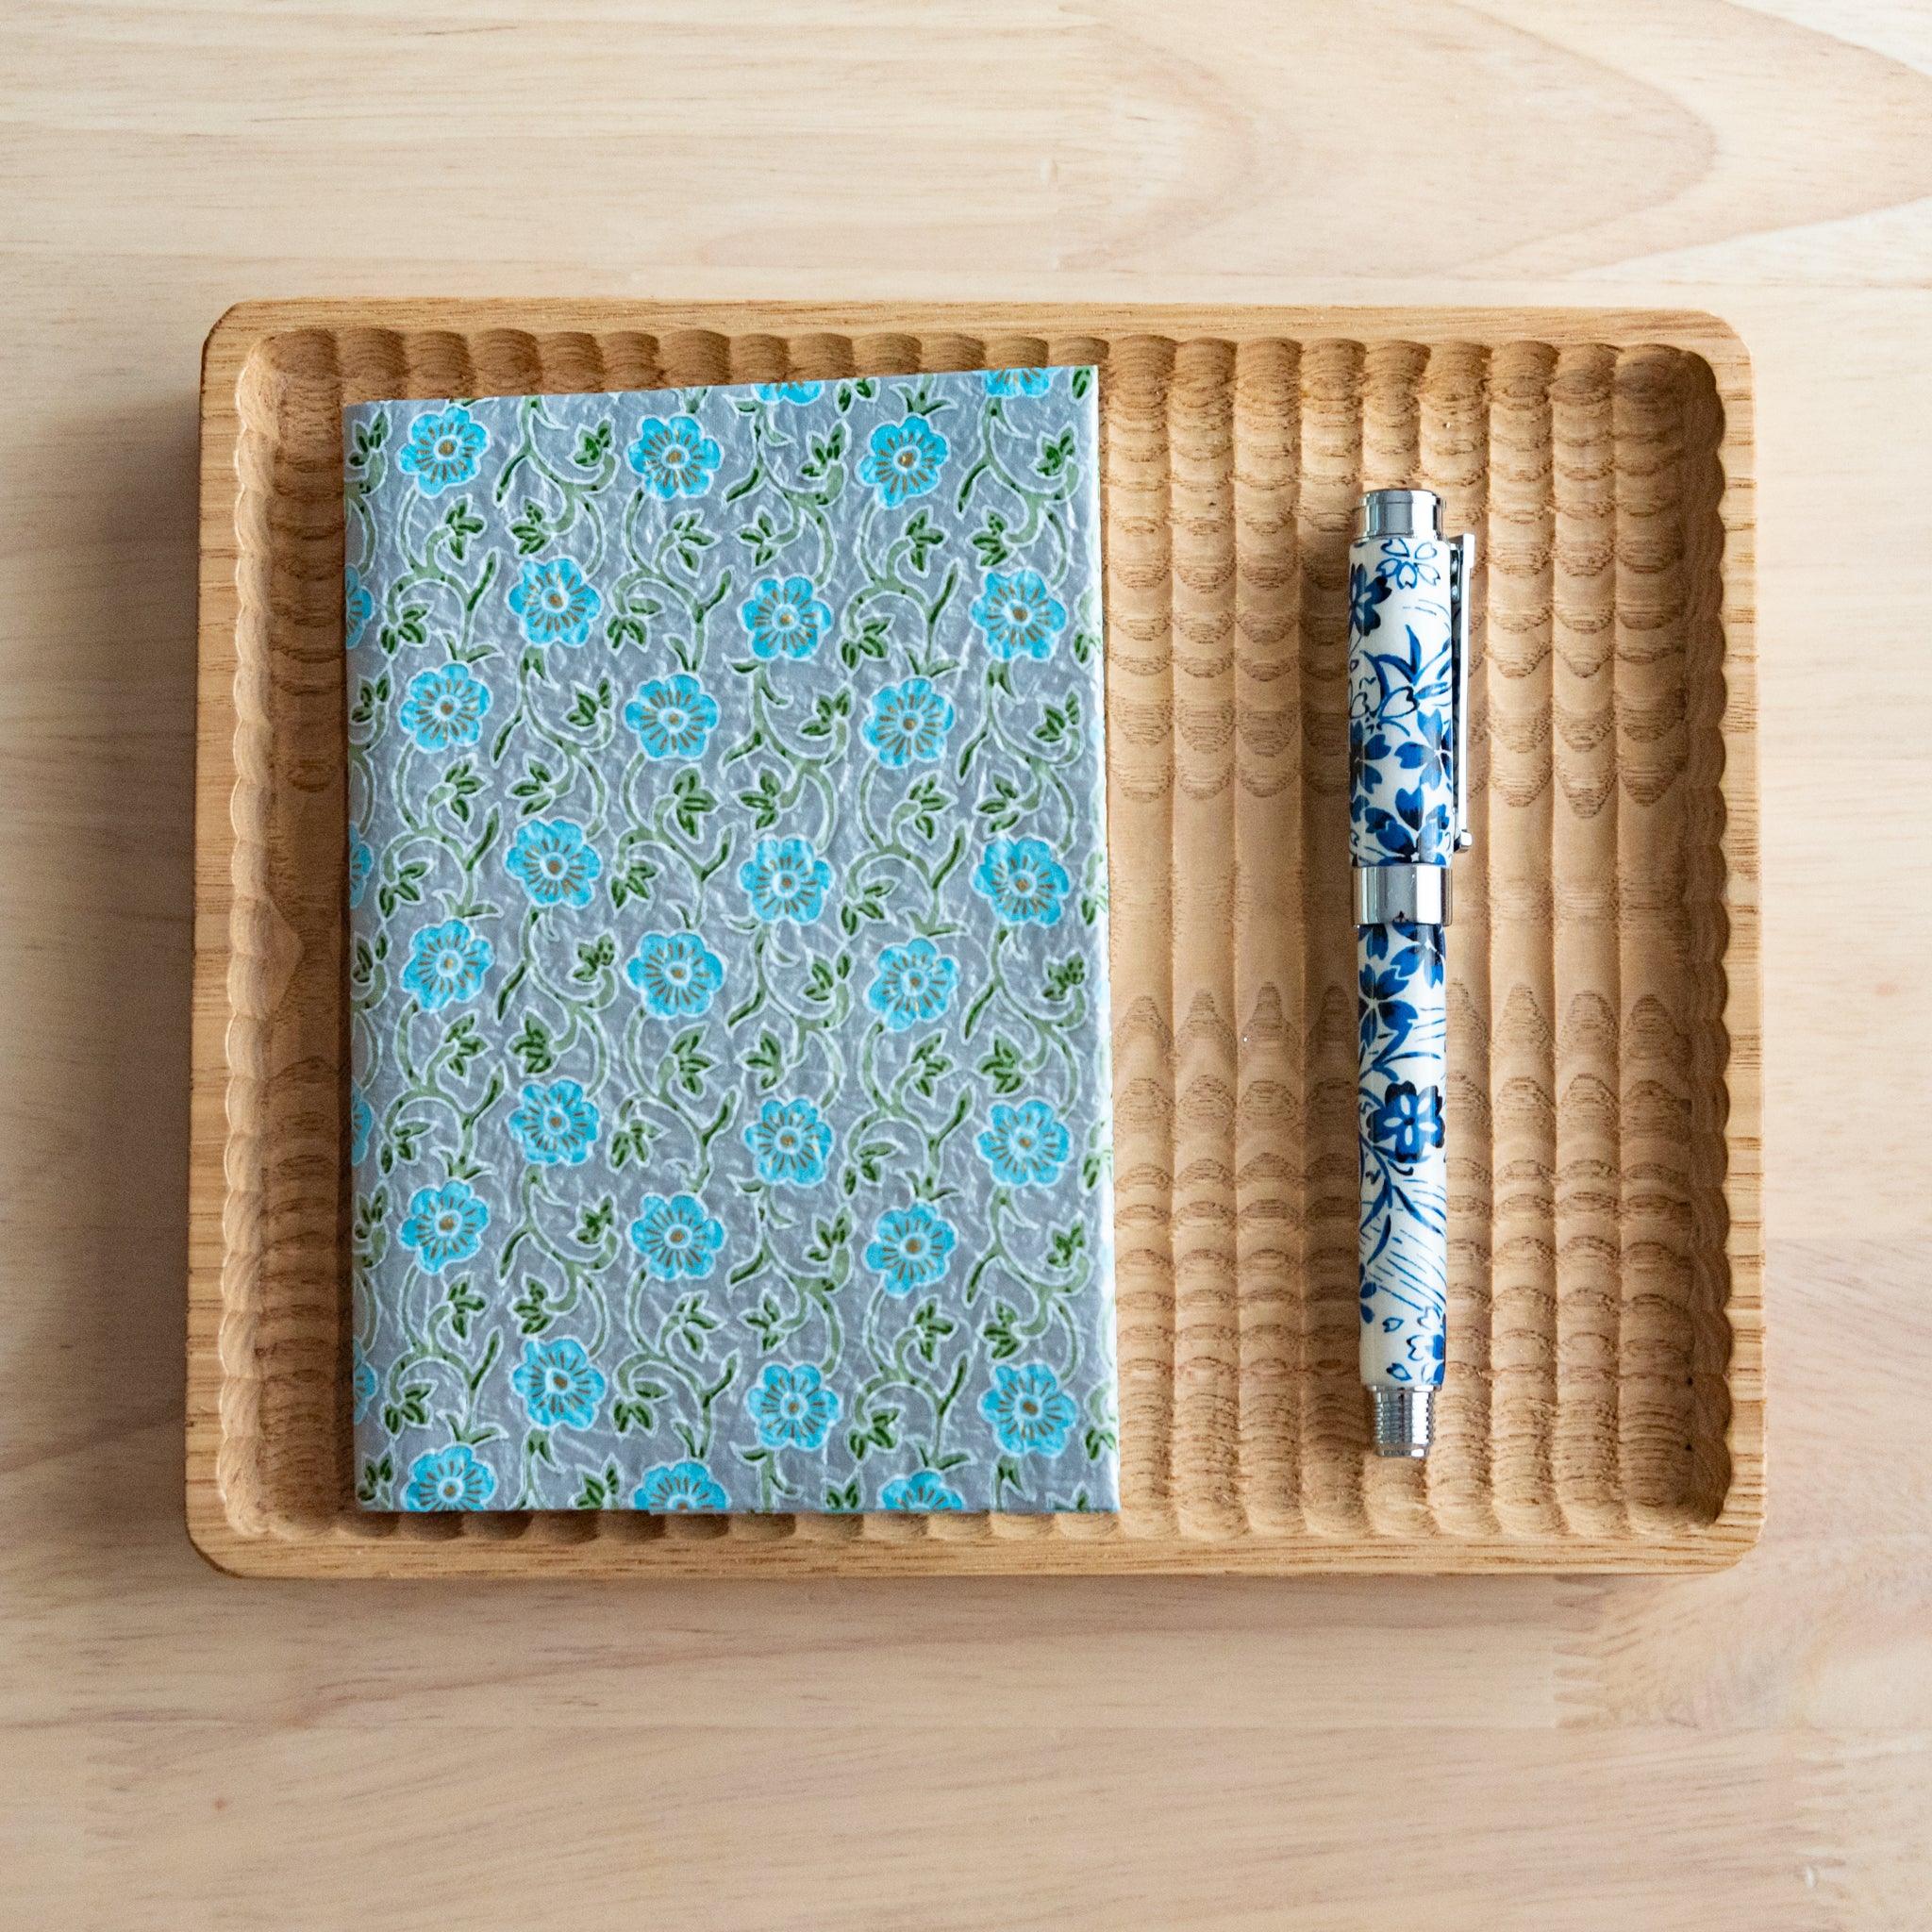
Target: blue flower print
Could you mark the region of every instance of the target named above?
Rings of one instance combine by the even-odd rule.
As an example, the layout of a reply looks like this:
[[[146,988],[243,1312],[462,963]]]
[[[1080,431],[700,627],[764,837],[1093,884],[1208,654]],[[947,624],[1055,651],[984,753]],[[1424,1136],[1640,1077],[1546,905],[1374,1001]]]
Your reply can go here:
[[[1060,1388],[1055,1372],[1043,1362],[1017,1365],[998,1364],[993,1369],[993,1386],[980,1397],[979,1409],[991,1424],[1002,1448],[1010,1454],[1056,1457],[1064,1449],[1069,1432],[1078,1418],[1074,1400]]]
[[[541,908],[568,905],[582,908],[590,904],[594,880],[601,874],[602,862],[596,851],[586,842],[582,827],[571,820],[527,821],[520,829],[505,859],[506,868],[522,882],[532,903]]]
[[[1420,785],[1394,792],[1395,812],[1373,804],[1367,806],[1361,819],[1366,831],[1391,861],[1405,863],[1435,863],[1447,858],[1452,846],[1449,807],[1440,802],[1424,809],[1424,787]]]
[[[822,1446],[830,1424],[841,1414],[841,1403],[836,1391],[823,1387],[820,1370],[811,1364],[790,1365],[767,1364],[758,1383],[746,1393],[746,1408],[757,1425],[760,1442],[767,1447],[794,1446],[811,1451]]]
[[[379,1391],[378,1377],[358,1342],[352,1351],[352,1395],[353,1422],[361,1424]]]
[[[925,1513],[963,1509],[963,1500],[958,1493],[946,1486],[936,1472],[923,1469],[909,1475],[897,1478],[884,1486],[880,1497],[880,1507],[889,1510]]]
[[[1062,912],[1062,898],[1069,887],[1068,875],[1044,842],[1035,839],[995,840],[990,843],[973,877],[974,888],[990,900],[1002,920],[1009,924],[1036,923],[1045,926],[1058,924]]]
[[[824,387],[822,383],[791,381],[780,383],[758,384],[756,391],[759,399],[768,402],[783,402],[802,406],[816,401]]]
[[[568,1426],[584,1429],[591,1425],[608,1386],[606,1375],[592,1364],[582,1342],[567,1336],[541,1341],[532,1339],[525,1341],[522,1361],[510,1377],[513,1389],[523,1397],[529,1421],[538,1427]]]
[[[494,954],[489,939],[475,935],[463,921],[453,920],[436,926],[420,929],[413,937],[410,958],[401,976],[403,986],[415,994],[425,1009],[433,1011],[448,1004],[467,1000],[479,991]]]
[[[1358,636],[1367,637],[1380,626],[1379,606],[1391,594],[1391,583],[1378,573],[1372,575],[1361,565],[1353,565],[1350,574],[1350,624]]]
[[[403,1495],[403,1507],[408,1511],[461,1510],[481,1508],[494,1492],[497,1479],[488,1465],[480,1461],[468,1444],[457,1443],[445,1449],[422,1455],[412,1463]]]
[[[469,481],[476,475],[479,459],[490,441],[488,432],[462,406],[454,404],[442,410],[418,414],[411,423],[407,442],[397,458],[400,472],[414,477],[423,494],[435,496],[448,487]]]
[[[657,1513],[697,1512],[723,1512],[729,1507],[725,1491],[712,1478],[704,1462],[687,1459],[674,1464],[662,1464],[646,1471],[632,1498],[635,1508]]]
[[[661,499],[702,495],[708,490],[721,458],[719,443],[706,435],[696,417],[686,415],[668,420],[649,415],[641,424],[639,436],[627,450],[628,466],[641,477],[646,488]]]
[[[544,1086],[532,1084],[523,1087],[521,1106],[508,1116],[508,1126],[521,1146],[525,1160],[534,1165],[581,1165],[586,1159],[598,1133],[600,1111],[576,1081],[565,1079]]]
[[[558,644],[580,647],[588,639],[591,623],[602,607],[601,596],[571,558],[561,557],[547,562],[525,562],[520,582],[508,590],[508,600],[510,609],[519,615],[525,639],[536,647]]]
[[[641,686],[635,699],[625,707],[624,721],[638,738],[645,756],[654,759],[701,758],[719,717],[717,704],[692,676],[680,673],[668,679],[651,679]]]
[[[822,1180],[833,1141],[833,1132],[811,1102],[801,1099],[765,1101],[758,1121],[743,1129],[743,1139],[755,1157],[758,1173],[766,1182],[808,1186]]]
[[[832,627],[833,616],[829,606],[820,598],[811,578],[794,575],[782,580],[770,576],[759,581],[741,608],[741,622],[747,632],[754,656],[766,661],[780,656],[800,661],[810,657]]]
[[[1024,570],[1009,575],[987,573],[980,596],[971,608],[971,618],[985,635],[991,654],[1001,660],[1010,660],[1024,652],[1037,660],[1047,659],[1067,622],[1066,607],[1051,595],[1043,579],[1037,571]]]
[[[346,566],[344,572],[344,608],[345,648],[354,649],[360,641],[374,613],[373,596],[354,566]]]
[[[488,1206],[465,1182],[451,1180],[440,1189],[423,1188],[414,1194],[400,1234],[403,1246],[416,1251],[417,1263],[426,1274],[436,1274],[451,1263],[467,1259],[477,1252],[481,1235],[491,1217]]]
[[[349,830],[347,868],[348,902],[351,908],[358,907],[363,899],[374,870],[375,854],[358,828],[352,824]]]
[[[700,936],[691,932],[653,933],[641,935],[637,955],[625,966],[626,978],[642,993],[648,1009],[665,1018],[689,1018],[704,1014],[724,980],[721,960],[708,949]]]
[[[482,719],[492,703],[492,691],[463,664],[454,663],[418,674],[411,679],[399,712],[399,721],[420,750],[438,752],[478,742]]]
[[[760,840],[752,858],[740,867],[739,878],[757,917],[767,924],[787,918],[802,925],[818,919],[833,879],[830,865],[817,857],[809,841],[790,837],[782,841]]]
[[[1028,367],[986,371],[983,386],[987,394],[992,396],[1010,396],[1018,394],[1039,396],[1046,394],[1052,387],[1052,370]]]
[[[648,1275],[660,1280],[700,1279],[708,1276],[724,1242],[723,1224],[708,1215],[701,1201],[687,1192],[669,1197],[656,1194],[645,1195],[639,1219],[630,1224],[629,1238],[643,1258]]]
[[[1362,967],[1359,975],[1359,1041],[1364,1049],[1379,1035],[1398,1043],[1406,1041],[1418,1017],[1415,1007],[1403,997],[1412,974],[1400,964],[1377,966],[1373,962]]]
[[[875,1222],[874,1238],[864,1251],[865,1266],[881,1275],[883,1287],[890,1295],[899,1297],[938,1281],[944,1276],[956,1241],[954,1227],[924,1203],[915,1203],[905,1208],[885,1211]]]
[[[956,960],[939,952],[931,941],[921,937],[901,947],[889,947],[882,953],[876,974],[868,991],[868,1003],[891,1031],[900,1032],[921,1023],[934,1021],[945,1012],[958,973]]]
[[[1404,919],[1359,929],[1361,949],[1368,959],[1378,963],[1385,960],[1404,986],[1421,971],[1428,986],[1441,986],[1444,969],[1442,927],[1429,924],[1417,925]]]
[[[976,1145],[997,1183],[1004,1187],[1052,1186],[1070,1154],[1070,1135],[1048,1103],[1033,1098],[1018,1108],[996,1104],[991,1110],[990,1127],[979,1135]]]
[[[923,416],[912,415],[896,425],[882,425],[873,430],[868,451],[856,471],[860,483],[875,488],[879,506],[892,509],[911,498],[933,491],[950,450],[945,438],[933,429]]]
[[[1371,1141],[1401,1166],[1414,1162],[1426,1150],[1443,1145],[1444,1130],[1441,1093],[1434,1085],[1419,1090],[1408,1081],[1391,1082],[1380,1104],[1372,1110],[1368,1124]]]
[[[900,769],[912,758],[932,761],[940,758],[956,717],[952,704],[924,677],[913,677],[898,685],[887,686],[874,695],[871,713],[863,728],[864,739],[875,748],[881,765]]]
[[[367,1156],[375,1129],[375,1117],[372,1107],[359,1086],[352,1084],[350,1091],[349,1124],[350,1131],[350,1163],[358,1166]]]
[[[1400,590],[1436,585],[1440,580],[1439,561],[1441,547],[1436,541],[1425,539],[1387,538],[1382,541],[1377,575]]]
[[[1404,769],[1418,774],[1418,784],[1424,788],[1442,788],[1451,784],[1453,751],[1451,716],[1444,712],[1419,710],[1410,722],[1414,737],[1406,737],[1395,752],[1396,762]],[[1386,740],[1380,756],[1387,757]]]

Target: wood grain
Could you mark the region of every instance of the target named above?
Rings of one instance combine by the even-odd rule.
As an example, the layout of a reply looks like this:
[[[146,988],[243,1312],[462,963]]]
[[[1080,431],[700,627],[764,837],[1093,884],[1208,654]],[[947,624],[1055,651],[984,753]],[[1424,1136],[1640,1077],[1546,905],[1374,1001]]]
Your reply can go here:
[[[1893,0],[1496,0],[1416,10],[1282,0],[874,6],[317,0],[301,7],[25,0],[8,10],[0,148],[0,730],[5,1267],[0,1269],[0,1859],[8,1914],[63,1932],[402,1932],[435,1915],[480,1932],[610,1922],[816,1932],[828,1924],[1342,1932],[1389,1922],[1471,1932],[1528,1921],[1564,1932],[1885,1932],[1919,1922],[1932,1886],[1932,1469],[1885,1392],[1932,1382],[1932,1191],[1923,1188],[1932,853],[1877,831],[1923,819],[1932,703],[1920,613],[1881,561],[1931,555],[1932,15]],[[714,300],[1579,305],[1714,310],[1751,343],[1758,450],[1767,1299],[1774,1499],[1757,1549],[1711,1577],[933,1578],[886,1582],[236,1583],[198,1559],[181,1526],[181,1365],[192,892],[197,357],[212,318],[242,297],[318,293]],[[1270,1415],[1301,1340],[1286,1293],[1307,1233],[1285,1214],[1297,1180],[1253,1158],[1298,1076],[1260,1005],[1236,1121],[1243,1320],[1253,1326],[1250,1493],[1296,1498],[1298,1443]],[[1285,350],[1237,418],[1236,516],[1258,537],[1296,515]],[[1300,983],[1283,941],[1296,855],[1264,839],[1272,801],[1236,797],[1254,920],[1235,994]],[[1276,642],[1236,662],[1237,702],[1261,718],[1294,643],[1301,584],[1252,568],[1236,584],[1237,624]],[[1257,785],[1299,787],[1299,741],[1258,732],[1234,754]],[[1466,446],[1424,413],[1422,455],[1453,475]],[[1491,1260],[1471,1241],[1457,1252],[1457,1295],[1486,1294]],[[1417,1797],[1413,1836],[1388,1838],[1392,1766]],[[1470,1222],[1505,1182],[1457,1175]],[[1476,991],[1472,867],[1457,928]],[[1491,1090],[1493,1054],[1451,1106]]]
[[[266,305],[231,313],[205,355],[197,1082],[225,1095],[219,1130],[191,1151],[190,1525],[224,1566],[270,1574],[1569,1568],[1698,1569],[1736,1559],[1761,1521],[1753,584],[1747,568],[1753,441],[1743,351],[1708,317],[1602,313],[674,308],[498,305]],[[373,1517],[357,1510],[346,1413],[340,408],[360,400],[982,366],[1000,358],[1101,364],[1123,1477],[1119,1519]],[[1345,551],[1360,490],[1426,480],[1442,491],[1451,525],[1479,530],[1474,751],[1490,821],[1474,940],[1452,947],[1455,1241],[1493,1258],[1458,1280],[1441,1457],[1424,1470],[1369,1460],[1355,1360],[1355,971],[1346,882]],[[1249,1210],[1248,1245],[1299,1228],[1293,1260],[1261,1255],[1254,1295],[1241,1267],[1242,1161],[1279,1193]],[[1275,504],[1258,525],[1235,508],[1256,435]],[[1268,619],[1238,624],[1242,577],[1294,590]],[[1257,844],[1288,856],[1273,908],[1257,922]],[[1292,746],[1291,783],[1241,763],[1241,745]]]

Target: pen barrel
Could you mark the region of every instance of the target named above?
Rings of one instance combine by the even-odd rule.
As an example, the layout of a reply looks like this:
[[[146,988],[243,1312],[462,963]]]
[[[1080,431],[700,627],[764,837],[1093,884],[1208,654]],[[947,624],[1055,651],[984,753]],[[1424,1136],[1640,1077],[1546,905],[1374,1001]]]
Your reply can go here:
[[[1423,892],[1413,867],[1448,868],[1458,828],[1455,778],[1457,704],[1451,545],[1424,528],[1407,535],[1367,535],[1351,545],[1349,658],[1351,858],[1357,871],[1402,867],[1389,892],[1359,896],[1357,928],[1359,1001],[1358,1066],[1360,1374],[1371,1391],[1428,1391],[1442,1380],[1447,1277],[1445,1156],[1446,997],[1442,924],[1427,923],[1430,907],[1446,913],[1446,892]],[[1377,1397],[1377,1447],[1381,1441],[1383,1401]],[[1387,906],[1393,916],[1374,917],[1375,905]]]
[[[1446,991],[1441,926],[1401,922],[1357,927],[1360,1008],[1358,1064],[1360,1376],[1368,1387],[1434,1388],[1442,1380],[1447,1285],[1447,1191],[1444,1124],[1446,1072]]]

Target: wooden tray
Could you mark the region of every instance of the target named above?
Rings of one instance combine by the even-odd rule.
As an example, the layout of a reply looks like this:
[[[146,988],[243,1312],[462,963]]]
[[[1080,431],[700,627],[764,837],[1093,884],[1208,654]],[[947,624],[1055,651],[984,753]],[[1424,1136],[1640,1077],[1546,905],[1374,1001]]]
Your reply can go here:
[[[210,335],[204,360],[197,882],[187,1451],[191,1534],[225,1569],[273,1574],[1701,1569],[1731,1562],[1755,1540],[1763,1508],[1751,395],[1745,352],[1724,325],[1698,314],[1067,308],[874,308],[561,303],[292,302],[233,309]],[[341,405],[366,398],[613,389],[1049,361],[1102,364],[1124,1507],[1119,1518],[365,1517],[354,1499],[346,1369]],[[1451,1341],[1438,1447],[1425,1468],[1368,1460],[1356,1360],[1353,947],[1345,856],[1345,548],[1360,490],[1420,482],[1446,495],[1452,527],[1479,531],[1473,714],[1475,851],[1459,865],[1451,958]]]

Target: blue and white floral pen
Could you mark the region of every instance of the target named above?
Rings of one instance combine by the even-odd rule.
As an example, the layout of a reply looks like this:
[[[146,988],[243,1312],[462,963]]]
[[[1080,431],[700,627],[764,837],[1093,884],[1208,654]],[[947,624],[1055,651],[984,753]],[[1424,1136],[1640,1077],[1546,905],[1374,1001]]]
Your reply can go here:
[[[1444,1374],[1447,1268],[1445,928],[1451,916],[1451,854],[1470,843],[1467,787],[1468,582],[1474,538],[1442,539],[1441,499],[1425,490],[1380,490],[1366,494],[1350,559],[1349,669],[1351,835],[1359,981],[1358,1068],[1360,1374],[1372,1397],[1374,1448],[1379,1457],[1424,1457],[1431,1443],[1435,1394]]]

